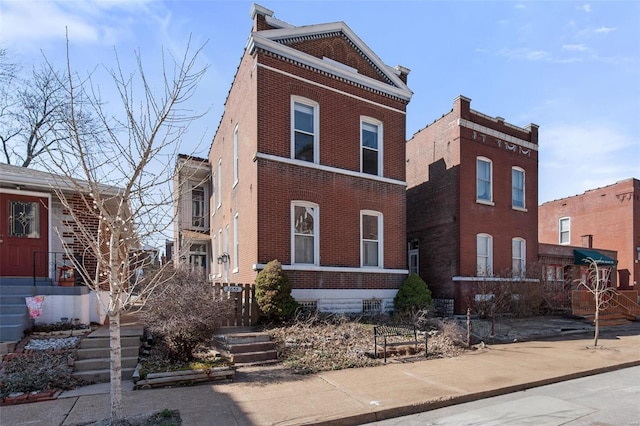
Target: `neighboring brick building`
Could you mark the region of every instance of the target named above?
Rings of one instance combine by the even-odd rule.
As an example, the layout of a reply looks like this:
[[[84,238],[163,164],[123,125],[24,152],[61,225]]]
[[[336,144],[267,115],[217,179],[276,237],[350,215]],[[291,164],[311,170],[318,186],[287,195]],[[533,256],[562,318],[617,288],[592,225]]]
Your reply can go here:
[[[626,290],[638,290],[640,278],[640,183],[638,179],[630,178],[605,187],[587,191],[582,194],[544,203],[539,208],[539,242],[545,243],[578,246],[606,248],[617,252],[617,280],[618,288]]]
[[[168,260],[173,260],[175,264],[182,263],[188,263],[193,270],[198,270],[205,274],[212,273],[211,239],[209,226],[210,222],[211,202],[210,198],[211,190],[211,168],[208,160],[200,158],[179,154],[176,163],[173,182],[174,200],[174,231],[175,239],[167,249]]]
[[[294,27],[273,17],[273,11],[254,4],[251,10],[254,26],[225,104],[225,109],[209,153],[213,186],[211,220],[212,273],[215,279],[233,282],[253,282],[257,273],[271,260],[280,260],[293,285],[293,295],[298,301],[322,311],[353,312],[390,308],[396,291],[407,276],[406,262],[405,217],[406,200],[405,155],[406,108],[412,94],[405,83],[409,70],[402,67],[390,68],[343,22]]]
[[[536,263],[538,259],[537,225],[538,177],[538,126],[533,123],[523,128],[506,123],[502,117],[493,118],[470,109],[470,99],[460,96],[455,99],[451,111],[418,132],[407,143],[407,230],[409,249],[409,269],[418,273],[427,283],[437,298],[455,298],[455,313],[462,313],[466,308],[467,293],[473,294],[475,284],[487,280],[516,276],[524,279],[527,266]]]

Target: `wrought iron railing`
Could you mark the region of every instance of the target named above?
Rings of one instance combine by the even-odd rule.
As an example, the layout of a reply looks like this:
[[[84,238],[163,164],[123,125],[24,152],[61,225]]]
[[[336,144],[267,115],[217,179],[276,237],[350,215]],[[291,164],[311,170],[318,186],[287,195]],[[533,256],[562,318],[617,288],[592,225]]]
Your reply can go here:
[[[33,251],[33,285],[36,286],[39,279],[46,282],[50,283],[50,285],[59,285],[60,269],[73,267],[73,262],[65,252],[49,252]]]

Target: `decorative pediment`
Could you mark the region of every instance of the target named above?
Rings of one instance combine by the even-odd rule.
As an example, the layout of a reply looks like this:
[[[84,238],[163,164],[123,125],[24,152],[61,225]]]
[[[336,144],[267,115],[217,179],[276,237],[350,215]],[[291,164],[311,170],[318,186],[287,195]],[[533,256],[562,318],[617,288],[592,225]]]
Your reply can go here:
[[[253,32],[247,47],[251,53],[256,49],[261,49],[306,66],[312,67],[335,76],[406,100],[410,100],[412,93],[400,77],[401,72],[408,73],[409,70],[402,68],[393,68],[383,63],[381,59],[343,22],[330,23],[298,27],[287,27]]]

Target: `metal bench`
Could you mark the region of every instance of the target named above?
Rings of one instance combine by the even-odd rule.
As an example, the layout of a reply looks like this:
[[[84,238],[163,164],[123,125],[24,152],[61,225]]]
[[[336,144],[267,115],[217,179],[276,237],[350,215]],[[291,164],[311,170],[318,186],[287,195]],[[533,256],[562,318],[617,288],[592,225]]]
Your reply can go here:
[[[379,345],[379,338],[382,338],[382,345],[384,356],[384,362],[387,363],[387,347],[392,346],[397,346],[413,344],[416,352],[418,351],[418,331],[415,325],[382,325],[378,326],[374,326],[374,353],[376,358]],[[409,341],[405,340],[397,342],[390,342],[388,339],[393,337],[413,337],[413,339]],[[425,358],[427,355],[427,335],[425,332]]]

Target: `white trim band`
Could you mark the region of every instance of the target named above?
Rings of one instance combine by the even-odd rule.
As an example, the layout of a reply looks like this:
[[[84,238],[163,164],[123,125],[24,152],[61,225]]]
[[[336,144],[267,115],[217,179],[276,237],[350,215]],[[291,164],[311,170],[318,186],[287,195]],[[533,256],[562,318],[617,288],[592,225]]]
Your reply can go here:
[[[406,269],[393,269],[358,267],[342,267],[320,266],[308,264],[298,264],[290,265],[282,264],[282,270],[302,271],[323,272],[354,273],[390,274],[407,275],[410,272]],[[253,264],[253,270],[256,271],[266,268],[266,264],[258,263],[260,264]]]
[[[367,179],[390,184],[403,186],[407,186],[406,182],[388,178],[342,169],[294,159],[268,154],[257,152],[254,157],[254,160],[258,158],[276,162],[284,163],[295,166],[306,167],[322,171],[354,177]]]

